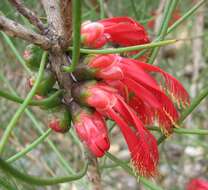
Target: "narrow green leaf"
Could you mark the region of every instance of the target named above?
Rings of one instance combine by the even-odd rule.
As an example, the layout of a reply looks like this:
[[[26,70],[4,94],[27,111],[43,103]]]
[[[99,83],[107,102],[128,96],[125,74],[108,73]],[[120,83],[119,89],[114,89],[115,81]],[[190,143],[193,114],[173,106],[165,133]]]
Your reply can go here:
[[[81,21],[81,9],[82,5],[81,0],[73,0],[72,3],[72,15],[73,29],[72,27],[73,33],[73,45],[72,60],[72,64],[69,66],[64,67],[64,70],[68,72],[73,72],[76,66],[79,61],[80,51],[80,39]]]
[[[21,56],[20,54],[14,45],[12,41],[5,33],[1,31],[1,33],[5,41],[11,49],[14,54],[15,55],[17,59],[27,72],[27,73],[31,75],[32,73],[28,67],[27,66],[24,60]]]
[[[31,90],[28,94],[24,102],[23,103],[16,112],[15,114],[10,121],[7,127],[6,126],[6,131],[4,133],[2,139],[1,137],[0,146],[0,153],[1,155],[3,151],[10,135],[18,120],[21,116],[24,111],[28,105],[32,98],[35,94],[35,92],[38,86],[41,81],[43,75],[46,62],[46,60],[45,62],[47,54],[48,53],[44,52],[42,58],[40,68],[38,74],[37,80],[36,80],[34,85]]]
[[[28,105],[35,106],[49,106],[50,104],[54,104],[54,102],[62,93],[62,91],[60,90],[54,93],[50,96],[42,100],[31,100]],[[10,93],[2,91],[1,89],[0,92],[0,96],[11,101],[22,104],[24,101],[24,99]]]
[[[121,48],[102,49],[96,49],[98,50],[91,49],[87,49],[81,48],[80,51],[81,53],[88,54],[103,54],[120,53],[132,51],[139,50],[148,49],[156,47],[164,46],[175,43],[178,41],[176,40],[172,39],[174,40],[168,40],[152,43],[141,45],[132,46]],[[71,47],[67,49],[74,51],[73,50],[73,48]]]
[[[106,18],[105,17],[104,5],[104,1],[102,0],[97,0],[99,1],[100,13],[100,19]]]
[[[158,37],[159,35],[162,41],[165,37],[167,33],[168,27],[169,22],[172,16],[172,14],[176,7],[179,0],[169,0],[167,3],[167,5],[164,12],[164,17],[162,22],[161,27],[158,33]],[[153,63],[157,56],[159,51],[160,47],[155,47],[157,48],[154,48],[150,56],[150,58],[148,62],[148,63],[153,64]]]
[[[58,163],[62,169],[65,173],[70,174],[75,174],[75,172],[71,166],[69,165],[68,161],[65,160],[61,153],[50,139],[46,139],[46,141],[51,148],[57,156],[58,158]],[[25,112],[28,117],[32,122],[33,123],[32,127],[34,127],[42,136],[44,133],[44,132],[42,128],[43,124],[35,118],[34,114],[29,110],[27,109],[26,108]],[[4,82],[7,86],[11,92],[13,94],[17,96],[18,95],[9,82],[3,75],[0,71],[0,80],[3,80]],[[84,187],[87,189],[87,181],[86,181],[83,179],[81,179],[81,181],[77,183],[79,183]]]
[[[88,166],[88,164],[84,164],[86,165],[83,167],[82,171],[74,175],[68,176],[59,177],[47,178],[38,177],[26,174],[21,172],[10,165],[2,159],[0,157],[0,167],[4,172],[8,173],[14,177],[25,182],[26,183],[35,185],[40,186],[45,186],[52,185],[69,182],[77,180],[81,178],[86,174]]]
[[[29,145],[25,148],[19,152],[8,159],[7,160],[8,163],[11,163],[19,159],[26,154],[31,151],[46,139],[52,131],[53,130],[49,129],[45,132],[39,137]]]
[[[171,26],[168,29],[166,35],[172,32],[173,31],[185,21],[193,15],[198,9],[202,5],[206,2],[206,0],[202,0],[200,1],[189,10],[179,19]],[[136,59],[143,55],[148,51],[146,50],[144,50],[140,52],[132,57],[132,58]],[[158,37],[152,42],[156,42],[162,39],[160,35],[159,37]]]

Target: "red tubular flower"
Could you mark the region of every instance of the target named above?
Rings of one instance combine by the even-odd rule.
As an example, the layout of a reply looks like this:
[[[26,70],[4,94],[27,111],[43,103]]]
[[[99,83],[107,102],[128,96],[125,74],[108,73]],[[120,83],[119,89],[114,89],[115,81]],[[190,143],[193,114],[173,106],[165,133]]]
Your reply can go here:
[[[91,152],[97,157],[102,157],[105,153],[110,147],[109,139],[108,136],[107,132],[107,128],[104,121],[102,117],[98,112],[85,108],[81,110],[81,109],[78,111],[76,110],[78,105],[77,104],[73,102],[72,108],[74,112],[73,120],[75,129],[81,141],[85,142],[84,143]]]
[[[108,42],[110,42],[123,46],[127,46],[143,44],[150,42],[147,34],[143,26],[134,20],[128,17],[113,17],[115,18],[111,18],[100,20],[96,22],[91,22],[83,23],[81,30],[82,42],[85,46],[93,48],[99,48],[103,46]]]
[[[110,118],[115,121],[118,125],[125,139],[131,154],[132,165],[136,172],[144,176],[154,176],[157,172],[157,166],[159,158],[158,154],[157,143],[153,135],[144,127],[142,123],[134,112],[124,101],[122,97],[118,94],[116,90],[110,87],[103,83],[90,82],[79,85],[72,90],[75,100],[86,105],[93,107],[100,113],[105,116]]]
[[[145,124],[152,124],[156,118],[157,119],[165,134],[169,134],[172,130],[172,125],[179,119],[179,115],[173,103],[166,94],[167,91],[171,97],[180,105],[181,103],[184,107],[189,104],[189,95],[181,84],[175,78],[158,67],[144,63],[140,62],[136,60],[126,58],[116,55],[110,54],[108,55],[98,55],[87,59],[88,62],[87,69],[91,71],[90,75],[97,78],[102,79],[107,83],[115,88],[119,89],[121,95],[123,95],[131,106],[137,111],[140,117]],[[162,75],[165,80],[163,83],[158,83],[150,74],[150,72],[154,72],[162,74]]]
[[[199,179],[195,178],[197,179],[192,179],[187,185],[186,190],[208,190],[208,182],[202,179]]]

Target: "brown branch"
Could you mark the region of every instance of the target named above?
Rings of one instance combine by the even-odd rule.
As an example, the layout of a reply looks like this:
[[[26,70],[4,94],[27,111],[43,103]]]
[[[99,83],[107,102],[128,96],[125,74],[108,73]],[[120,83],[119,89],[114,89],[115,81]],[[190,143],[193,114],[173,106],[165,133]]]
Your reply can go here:
[[[69,105],[71,101],[71,91],[72,81],[69,73],[63,72],[63,66],[69,65],[69,62],[66,55],[62,52],[64,51],[59,51],[58,49],[50,53],[51,68],[52,70],[55,74],[58,82],[61,89],[64,89],[65,93],[64,94],[64,100],[67,105]]]
[[[61,42],[62,40],[63,42],[63,38],[62,38],[64,35],[63,21],[60,13],[60,9],[59,4],[57,0],[41,0],[43,6],[46,14],[47,16],[48,25],[49,31],[48,35],[54,40],[57,41],[57,40]]]
[[[66,49],[68,46],[71,39],[72,29],[72,17],[71,4],[71,0],[61,0],[60,3],[58,1],[54,0],[41,0],[43,6],[46,13],[48,22],[48,26],[50,29],[51,34],[50,35],[52,34],[53,38],[55,37],[54,34],[56,34],[56,38],[58,38],[59,44],[62,48],[62,49]]]
[[[29,42],[36,44],[40,46],[44,49],[46,50],[50,48],[50,44],[49,39],[28,29],[26,28],[22,25],[18,23],[3,16],[0,16],[0,30],[2,30],[8,34],[9,35],[14,37],[18,37]]]
[[[37,27],[43,34],[45,28],[43,23],[41,21],[36,15],[34,12],[29,9],[23,4],[21,0],[9,0],[9,1],[18,11],[18,12],[28,19],[30,23]]]
[[[63,35],[65,36],[63,36],[65,40],[65,44],[64,45],[66,49],[69,45],[71,39],[72,27],[72,10],[71,12],[72,5],[72,1],[70,0],[60,0],[61,15],[63,19]]]

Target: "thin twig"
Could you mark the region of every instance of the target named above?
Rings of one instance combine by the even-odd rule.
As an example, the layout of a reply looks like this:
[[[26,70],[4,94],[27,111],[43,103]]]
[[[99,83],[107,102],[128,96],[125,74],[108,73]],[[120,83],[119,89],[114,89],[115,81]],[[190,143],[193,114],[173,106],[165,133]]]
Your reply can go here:
[[[28,29],[26,28],[22,25],[14,21],[9,19],[4,16],[0,16],[0,30],[2,30],[6,32],[9,36],[18,37],[29,42],[36,44],[40,46],[44,49],[46,50],[50,48],[50,44],[49,39]]]
[[[42,33],[44,32],[45,28],[44,24],[41,21],[36,15],[34,12],[29,9],[23,4],[21,0],[9,0],[9,1],[18,11],[18,12],[28,19],[30,23],[37,27]]]

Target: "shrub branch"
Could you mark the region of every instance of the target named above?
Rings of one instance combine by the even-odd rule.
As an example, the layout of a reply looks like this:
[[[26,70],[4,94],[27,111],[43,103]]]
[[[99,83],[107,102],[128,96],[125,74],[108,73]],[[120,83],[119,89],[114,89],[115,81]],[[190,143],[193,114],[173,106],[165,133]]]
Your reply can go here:
[[[17,10],[17,11],[29,20],[29,22],[35,26],[43,33],[45,29],[45,26],[44,25],[38,17],[37,17],[35,13],[24,5],[21,0],[9,0],[9,1]]]
[[[50,42],[48,38],[30,30],[26,28],[22,25],[12,20],[7,18],[4,16],[0,16],[0,30],[1,30],[7,33],[9,36],[21,38],[22,39],[40,46],[41,47],[46,50],[50,48]]]

